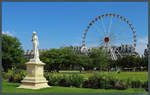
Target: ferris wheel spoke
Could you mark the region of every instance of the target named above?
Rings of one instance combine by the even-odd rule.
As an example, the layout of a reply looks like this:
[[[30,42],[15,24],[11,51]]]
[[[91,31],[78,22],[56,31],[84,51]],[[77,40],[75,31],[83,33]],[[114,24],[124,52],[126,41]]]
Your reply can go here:
[[[110,21],[108,31],[108,35],[110,32],[110,31],[112,24],[112,20],[113,16],[111,16],[111,20]]]
[[[126,28],[122,30],[118,33],[116,34],[121,35],[121,33],[123,33],[127,31],[128,27],[126,27]]]
[[[100,43],[99,46],[104,46],[105,44],[104,40],[103,42]]]
[[[116,37],[121,35],[123,33],[127,31],[128,29],[128,27],[124,27],[126,28],[122,29],[119,33],[113,34],[109,37],[111,38]],[[132,38],[133,40],[133,37]]]
[[[96,23],[94,23],[94,25],[92,26],[94,26],[96,30],[93,30],[94,32],[99,31],[97,32],[103,33],[102,31]],[[92,20],[91,16],[90,19]],[[98,22],[99,24],[99,21]],[[104,35],[105,35],[106,34],[104,34]]]
[[[121,19],[118,24],[117,22],[116,26],[115,24],[115,29],[112,30],[112,32],[115,31],[117,31],[117,28],[118,30],[121,25],[122,21]]]
[[[100,18],[104,29],[105,37],[107,35],[106,30],[105,24],[104,23],[103,18]]]
[[[105,29],[104,33],[101,29],[100,26],[97,26],[101,23],[100,22],[99,20],[96,25],[100,32],[101,33],[103,34],[99,37],[103,36],[101,37],[103,37],[107,34],[105,33],[106,29]]]
[[[95,31],[97,30],[98,32],[103,33],[101,29],[99,28],[98,24],[94,23],[94,26],[96,30]],[[104,35],[105,35],[105,34],[104,33]]]
[[[104,41],[102,40],[98,40],[96,41],[86,41],[89,43],[94,43],[99,42],[97,43],[102,42]]]
[[[121,38],[111,39],[111,41],[122,40],[129,40],[134,38],[132,37],[129,37],[125,38]]]
[[[116,35],[114,33],[110,33],[109,37],[110,39],[115,38]]]

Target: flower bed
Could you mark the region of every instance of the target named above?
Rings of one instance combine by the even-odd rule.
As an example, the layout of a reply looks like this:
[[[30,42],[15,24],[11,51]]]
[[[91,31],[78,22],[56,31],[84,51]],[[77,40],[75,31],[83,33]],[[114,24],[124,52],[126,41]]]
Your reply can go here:
[[[85,79],[82,75],[76,74],[71,74],[67,75],[65,74],[57,75],[57,76],[51,73],[45,73],[44,75],[47,80],[48,80],[48,84],[51,86],[59,86],[70,87],[85,88],[102,89],[116,89],[121,90],[129,88],[143,88],[147,90],[148,90],[148,81],[143,81],[130,79],[122,80],[118,77],[114,75],[98,73],[93,73],[90,77],[86,78]],[[24,79],[26,73],[22,71],[18,70],[17,71],[7,72],[9,73],[2,72],[2,78],[6,79],[10,82],[22,82],[20,81]]]

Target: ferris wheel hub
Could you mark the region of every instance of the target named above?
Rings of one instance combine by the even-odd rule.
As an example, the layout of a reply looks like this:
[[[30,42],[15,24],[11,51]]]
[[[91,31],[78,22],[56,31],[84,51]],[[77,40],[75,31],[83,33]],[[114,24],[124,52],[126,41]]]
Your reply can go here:
[[[107,44],[109,41],[109,37],[105,37],[104,40]]]

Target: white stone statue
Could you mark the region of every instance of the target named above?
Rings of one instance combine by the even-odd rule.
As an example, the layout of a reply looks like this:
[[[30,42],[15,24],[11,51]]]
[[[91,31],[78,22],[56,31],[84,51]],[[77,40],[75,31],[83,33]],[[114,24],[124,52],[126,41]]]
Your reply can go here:
[[[39,46],[38,37],[36,36],[36,32],[33,32],[33,35],[31,40],[33,43],[33,48],[34,58],[32,59],[30,59],[30,61],[26,63],[25,63],[27,67],[27,71],[26,71],[27,73],[25,77],[21,82],[23,83],[18,87],[17,88],[33,89],[38,89],[50,87],[48,84],[48,82],[44,76],[44,68],[45,62],[44,64],[41,60],[40,62],[39,55],[39,49],[38,51]]]
[[[36,32],[33,32],[32,39],[31,40],[33,43],[33,50],[34,58],[32,58],[36,61],[39,61],[39,52],[38,47],[39,49],[39,43],[37,35],[36,37]]]

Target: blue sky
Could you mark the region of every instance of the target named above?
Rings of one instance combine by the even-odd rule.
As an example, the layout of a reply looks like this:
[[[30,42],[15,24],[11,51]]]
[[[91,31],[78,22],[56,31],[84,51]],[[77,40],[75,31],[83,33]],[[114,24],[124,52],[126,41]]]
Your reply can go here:
[[[23,49],[25,49],[23,50],[32,49],[32,43],[30,40],[32,36],[32,31],[36,31],[39,38],[40,45],[40,49],[58,48],[64,45],[64,42],[66,46],[73,45],[73,46],[82,44],[82,37],[85,30],[90,21],[101,14],[110,13],[121,14],[119,15],[123,16],[129,20],[131,24],[135,27],[137,39],[137,45],[136,50],[141,54],[143,54],[143,52],[146,47],[148,40],[148,3],[146,2],[3,2],[2,5],[2,32],[16,37],[21,41]],[[99,37],[103,39],[103,35],[98,32],[95,30],[89,30],[88,34],[87,35],[87,40],[91,41],[92,40],[99,40]],[[126,33],[118,36],[120,38],[126,37],[132,35],[132,31],[128,27]],[[117,19],[113,19],[113,22],[114,26],[117,21]],[[122,28],[127,26],[125,23],[121,25]],[[118,41],[117,41],[116,45],[122,42]],[[109,23],[110,22],[106,20],[105,24]],[[132,43],[132,40],[131,42],[127,41],[127,43]],[[100,32],[103,33],[103,30]],[[93,28],[95,27],[93,24]],[[113,24],[112,27],[113,29]],[[97,32],[92,32],[95,31]]]

